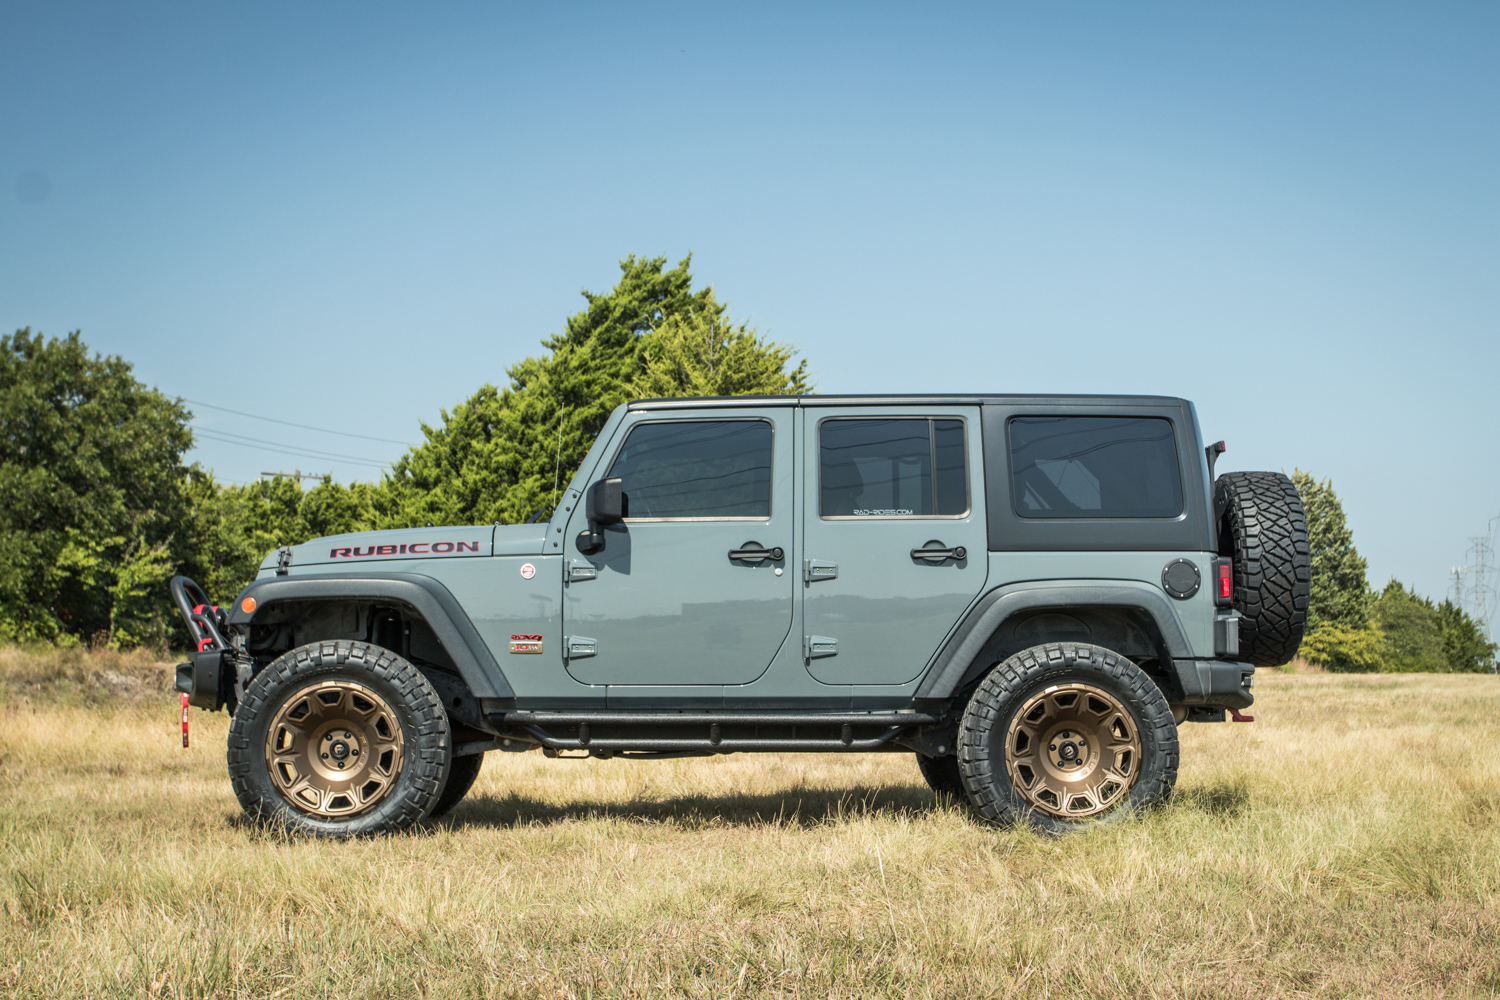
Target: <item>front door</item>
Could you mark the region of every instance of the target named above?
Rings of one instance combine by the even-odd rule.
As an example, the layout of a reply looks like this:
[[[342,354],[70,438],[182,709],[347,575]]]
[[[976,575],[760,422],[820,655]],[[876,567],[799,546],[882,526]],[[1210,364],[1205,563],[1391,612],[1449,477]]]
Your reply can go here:
[[[743,409],[632,412],[594,478],[621,478],[626,520],[605,530],[605,549],[590,555],[578,551],[577,535],[587,526],[581,502],[566,527],[564,628],[568,672],[580,682],[610,685],[716,685],[749,683],[764,672],[789,634],[796,591],[796,574],[788,570],[795,540],[793,407],[767,407],[750,415]]]
[[[985,527],[979,406],[888,410],[821,408],[807,410],[803,487],[805,526],[802,572],[804,603],[804,658],[811,675],[825,684],[901,684],[914,679],[982,588],[987,575],[987,543]]]

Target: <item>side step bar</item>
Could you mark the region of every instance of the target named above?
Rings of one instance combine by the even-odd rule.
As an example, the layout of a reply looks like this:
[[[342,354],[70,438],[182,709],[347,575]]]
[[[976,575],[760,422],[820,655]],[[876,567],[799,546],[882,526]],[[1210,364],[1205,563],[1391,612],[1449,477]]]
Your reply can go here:
[[[489,719],[500,727],[527,735],[551,751],[576,750],[593,753],[718,754],[737,752],[863,752],[880,749],[912,728],[940,724],[938,716],[916,713],[855,713],[833,714],[797,713],[645,713],[633,712],[543,713],[511,711],[492,714]],[[761,733],[763,729],[784,730],[774,735]],[[798,729],[813,730],[804,736]],[[555,734],[564,727],[567,735]]]

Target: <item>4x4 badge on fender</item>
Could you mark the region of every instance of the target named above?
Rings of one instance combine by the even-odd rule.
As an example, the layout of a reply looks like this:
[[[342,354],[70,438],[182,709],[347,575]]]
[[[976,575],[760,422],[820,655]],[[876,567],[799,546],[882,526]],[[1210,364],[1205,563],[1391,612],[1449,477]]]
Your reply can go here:
[[[510,639],[510,654],[540,654],[543,650],[542,640],[543,636],[539,634],[511,634]]]

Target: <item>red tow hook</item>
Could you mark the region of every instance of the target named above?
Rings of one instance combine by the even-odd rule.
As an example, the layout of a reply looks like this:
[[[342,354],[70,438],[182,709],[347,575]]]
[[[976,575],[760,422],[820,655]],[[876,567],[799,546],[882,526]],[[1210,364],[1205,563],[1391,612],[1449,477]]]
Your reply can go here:
[[[1246,723],[1255,721],[1255,716],[1243,714],[1238,710],[1234,708],[1229,708],[1228,710],[1232,721],[1237,723],[1244,722]]]
[[[182,720],[181,724],[182,734],[182,745],[185,749],[189,747],[189,709],[188,694],[182,693]]]

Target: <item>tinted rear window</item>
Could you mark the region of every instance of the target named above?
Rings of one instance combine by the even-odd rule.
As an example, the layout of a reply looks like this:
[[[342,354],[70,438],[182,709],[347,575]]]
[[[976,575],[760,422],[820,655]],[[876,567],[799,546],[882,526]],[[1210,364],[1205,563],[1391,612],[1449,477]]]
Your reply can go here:
[[[969,510],[964,424],[961,420],[928,418],[838,418],[825,420],[820,427],[820,514],[824,517],[906,517],[961,516]]]
[[[1130,517],[1176,517],[1183,512],[1182,489],[1172,422],[1161,418],[1063,416],[1059,417],[1015,417],[1008,423],[1015,508],[1020,516],[1030,518]]]

